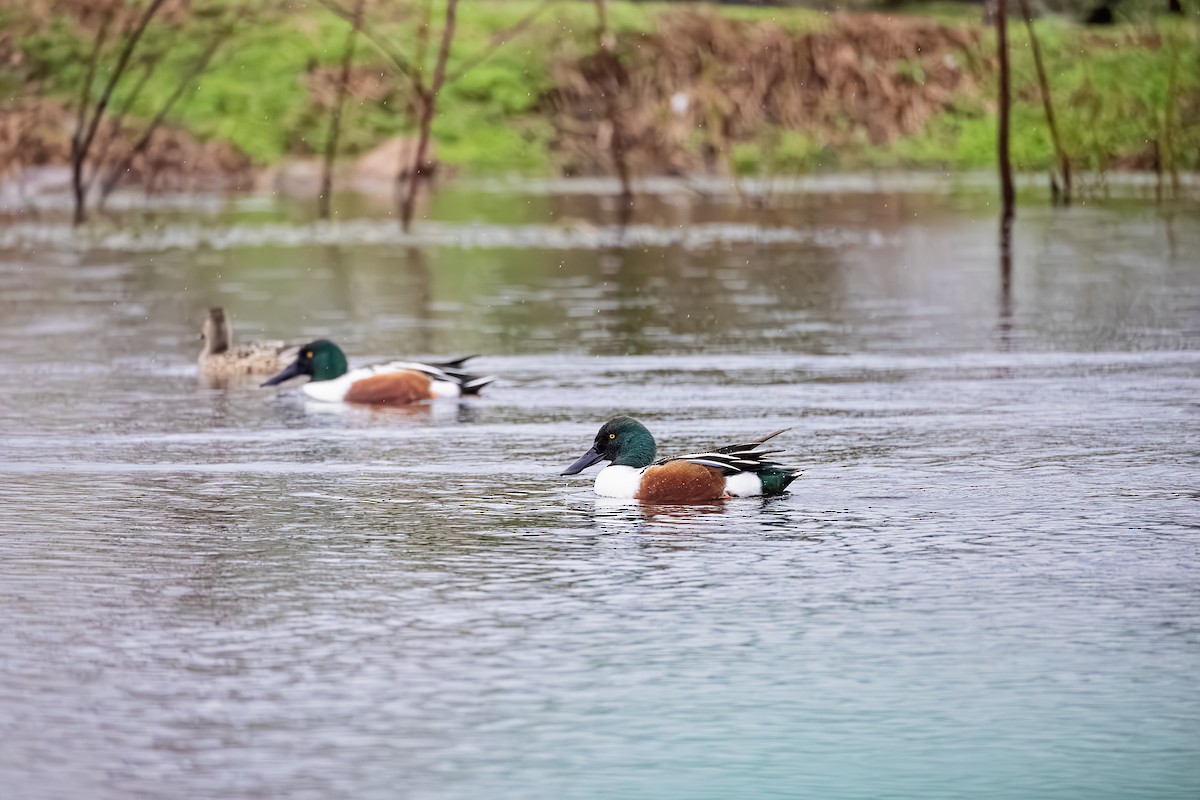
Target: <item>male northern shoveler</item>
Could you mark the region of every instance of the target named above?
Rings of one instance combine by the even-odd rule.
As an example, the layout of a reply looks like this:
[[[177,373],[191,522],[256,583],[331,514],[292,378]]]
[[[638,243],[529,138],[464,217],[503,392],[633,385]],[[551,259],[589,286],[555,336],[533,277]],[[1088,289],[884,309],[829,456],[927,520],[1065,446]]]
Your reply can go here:
[[[232,345],[232,329],[229,319],[222,308],[214,307],[209,310],[209,314],[203,325],[201,337],[204,341],[204,347],[198,359],[201,374],[211,378],[225,378],[250,375],[268,375],[284,369],[294,358],[298,349],[298,344],[279,341],[264,340]]]
[[[312,398],[327,402],[343,402],[378,405],[404,405],[438,397],[454,397],[477,394],[484,386],[496,380],[495,376],[474,376],[461,371],[462,366],[471,356],[456,360],[433,364],[399,361],[385,363],[349,370],[344,352],[330,340],[317,340],[302,346],[294,362],[261,386],[273,386],[300,375],[309,375],[313,379],[303,386],[303,391]]]
[[[591,449],[564,471],[564,475],[575,474],[592,465],[605,460],[612,462],[598,473],[594,486],[596,493],[603,496],[663,503],[697,503],[742,496],[780,494],[801,474],[799,470],[784,466],[770,458],[779,450],[764,450],[761,445],[787,429],[777,431],[749,442],[720,447],[713,451],[656,460],[656,444],[648,429],[637,420],[627,416],[618,416],[605,423],[598,432]]]

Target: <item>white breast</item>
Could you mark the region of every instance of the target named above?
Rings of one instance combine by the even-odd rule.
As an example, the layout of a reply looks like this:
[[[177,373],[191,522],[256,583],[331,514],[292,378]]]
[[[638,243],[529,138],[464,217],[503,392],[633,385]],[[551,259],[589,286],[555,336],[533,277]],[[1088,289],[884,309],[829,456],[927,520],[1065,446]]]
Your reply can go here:
[[[726,493],[735,496],[753,496],[762,494],[762,482],[757,474],[750,472],[741,472],[727,477],[726,482]]]
[[[370,373],[365,370],[354,370],[335,379],[327,381],[311,381],[303,385],[302,389],[306,395],[322,402],[339,402],[343,401],[350,388],[351,384],[366,377],[370,377]]]
[[[620,466],[610,465],[601,470],[596,477],[594,488],[596,494],[607,497],[630,499],[634,498],[640,486],[641,478],[645,470],[627,466]]]

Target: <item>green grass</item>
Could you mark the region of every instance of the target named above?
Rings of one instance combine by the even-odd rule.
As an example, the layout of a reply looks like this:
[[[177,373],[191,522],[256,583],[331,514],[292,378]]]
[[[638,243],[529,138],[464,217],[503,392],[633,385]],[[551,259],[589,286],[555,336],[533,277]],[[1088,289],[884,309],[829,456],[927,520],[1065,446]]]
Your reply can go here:
[[[1184,118],[1175,120],[1175,147],[1181,167],[1200,168],[1200,36],[1195,22],[1148,17],[1101,33],[1056,18],[1037,22],[1037,31],[1045,52],[1065,147],[1080,168],[1102,168],[1145,152],[1151,141],[1163,139],[1169,63],[1177,53],[1179,94],[1186,98]],[[312,68],[338,65],[349,26],[315,4],[303,12],[267,13],[257,22],[243,25],[190,95],[176,109],[171,121],[200,137],[228,140],[262,165],[322,150],[328,115],[311,103],[303,76]],[[561,2],[551,7],[529,28],[442,90],[434,130],[439,158],[468,172],[546,174],[556,169],[549,144],[553,130],[535,106],[552,84],[553,59],[581,54],[595,47],[595,11],[589,2]],[[811,133],[766,129],[755,141],[737,144],[728,162],[741,174],[863,167],[989,168],[995,161],[994,77],[978,65],[982,96],[956,98],[953,109],[934,116],[920,135],[877,148],[862,140],[836,151]],[[85,69],[87,46],[61,16],[46,24],[30,24],[19,5],[7,1],[0,10],[0,27],[17,32],[25,60],[22,79],[46,95],[73,102]],[[1014,85],[1013,156],[1020,169],[1044,169],[1053,162],[1024,25],[1011,25]],[[384,72],[397,88],[384,100],[350,104],[343,127],[342,150],[348,157],[366,151],[385,138],[412,131],[414,122],[406,111],[403,86],[376,48],[361,39],[355,63]],[[495,36],[541,4],[535,0],[466,0],[460,5],[459,25],[449,69],[452,76],[486,50]],[[203,37],[155,25],[147,34],[144,47],[168,52],[131,108],[133,116],[152,117],[203,48]],[[770,20],[799,32],[827,27],[828,15],[814,10],[729,6],[705,10],[741,20]],[[681,10],[677,4],[609,2],[609,24],[617,34],[653,30],[658,14]],[[370,29],[409,57],[416,50],[413,19],[384,20],[377,11]],[[920,11],[961,24],[975,24],[978,8],[941,3],[918,6]],[[427,60],[430,71],[440,32],[444,2],[437,0]],[[20,89],[12,67],[0,68],[0,90],[7,96]],[[1162,48],[1127,43],[1134,33],[1162,35]],[[904,62],[896,68],[918,81],[924,79],[921,64]],[[991,56],[993,33],[985,32],[982,53]],[[113,108],[121,107],[131,80],[114,97]]]
[[[1105,169],[1116,159],[1144,154],[1152,141],[1164,139],[1168,76],[1172,57],[1178,58],[1178,95],[1191,98],[1190,109],[1182,117],[1176,107],[1174,123],[1175,152],[1180,156],[1180,167],[1200,168],[1200,122],[1195,101],[1200,97],[1200,57],[1195,26],[1165,19],[1141,31],[1147,34],[1158,31],[1164,44],[1159,50],[1128,43],[1134,28],[1120,28],[1103,32],[1081,29],[1057,19],[1038,22],[1035,27],[1045,58],[1062,145],[1078,169]],[[994,165],[997,125],[991,102],[970,102],[932,119],[921,136],[903,140],[888,148],[863,154],[868,162],[880,166],[939,166],[953,168],[978,168]],[[1010,28],[1014,101],[1011,144],[1014,166],[1022,170],[1046,169],[1054,163],[1055,156],[1045,119],[1032,53],[1023,24]]]
[[[1046,64],[1061,141],[1076,170],[1105,170],[1119,162],[1146,156],[1155,141],[1164,141],[1170,60],[1177,57],[1177,92],[1182,101],[1175,107],[1172,133],[1178,168],[1200,170],[1200,50],[1197,24],[1166,18],[1135,26],[1087,30],[1061,19],[1045,19],[1034,24]],[[983,97],[958,97],[952,109],[934,116],[921,133],[877,148],[864,142],[834,151],[814,142],[813,151],[822,155],[811,159],[779,158],[771,154],[779,135],[769,131],[757,142],[741,145],[735,159],[740,171],[811,171],[815,169],[899,168],[982,169],[996,165],[997,121],[995,111],[995,74],[984,74]],[[1045,118],[1027,31],[1020,21],[1010,27],[1013,91],[1011,151],[1015,168],[1025,171],[1045,170],[1055,165],[1055,155]],[[1163,46],[1157,48],[1131,43],[1130,37],[1160,35]],[[983,51],[994,52],[994,34],[985,34]],[[901,62],[899,69],[914,77],[919,66]]]

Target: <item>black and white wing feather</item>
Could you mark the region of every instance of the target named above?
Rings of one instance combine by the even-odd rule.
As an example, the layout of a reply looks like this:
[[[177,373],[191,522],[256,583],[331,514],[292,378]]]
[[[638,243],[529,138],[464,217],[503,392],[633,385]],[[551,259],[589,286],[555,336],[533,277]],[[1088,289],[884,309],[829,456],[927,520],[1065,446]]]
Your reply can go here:
[[[465,362],[478,356],[472,355],[451,361],[441,362],[425,365],[439,370],[453,381],[459,383],[463,394],[476,394],[484,387],[497,380],[497,376],[479,376],[463,371]]]
[[[782,465],[773,457],[782,451],[778,449],[769,449],[762,447],[766,442],[790,429],[782,429],[750,441],[721,447],[709,452],[695,453],[661,459],[655,464],[661,464],[676,460],[683,460],[718,469],[726,475],[732,475],[745,472],[759,473],[765,470],[778,471],[790,473],[799,471]]]
[[[387,373],[405,370],[420,372],[433,380],[457,384],[463,394],[476,394],[484,387],[496,380],[498,376],[480,376],[464,372],[462,368],[465,362],[476,356],[468,356],[451,361],[432,363],[393,361],[372,365],[366,368],[378,373]]]

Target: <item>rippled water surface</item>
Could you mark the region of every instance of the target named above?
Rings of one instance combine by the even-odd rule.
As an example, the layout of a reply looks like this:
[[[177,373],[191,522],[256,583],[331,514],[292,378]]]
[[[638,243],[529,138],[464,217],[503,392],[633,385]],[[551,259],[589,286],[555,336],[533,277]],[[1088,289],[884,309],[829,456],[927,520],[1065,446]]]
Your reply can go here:
[[[1011,282],[1002,281],[989,198],[921,187],[814,191],[745,211],[727,200],[676,190],[649,197],[631,229],[614,227],[609,197],[566,191],[443,193],[419,233],[407,238],[368,212],[324,227],[271,207],[177,213],[75,235],[53,222],[17,222],[0,231],[0,777],[6,798],[576,798],[1197,798],[1200,782],[1200,211],[1114,201],[1059,212],[1025,209],[1017,226]],[[481,354],[476,366],[503,377],[478,400],[399,410],[332,409],[248,385],[205,386],[193,371],[199,323],[210,304],[227,306],[242,337],[333,337],[360,363],[386,357]],[[616,412],[639,415],[658,437],[661,452],[684,452],[789,426],[779,441],[806,472],[786,497],[692,508],[631,506],[596,500],[587,477],[558,476]]]

